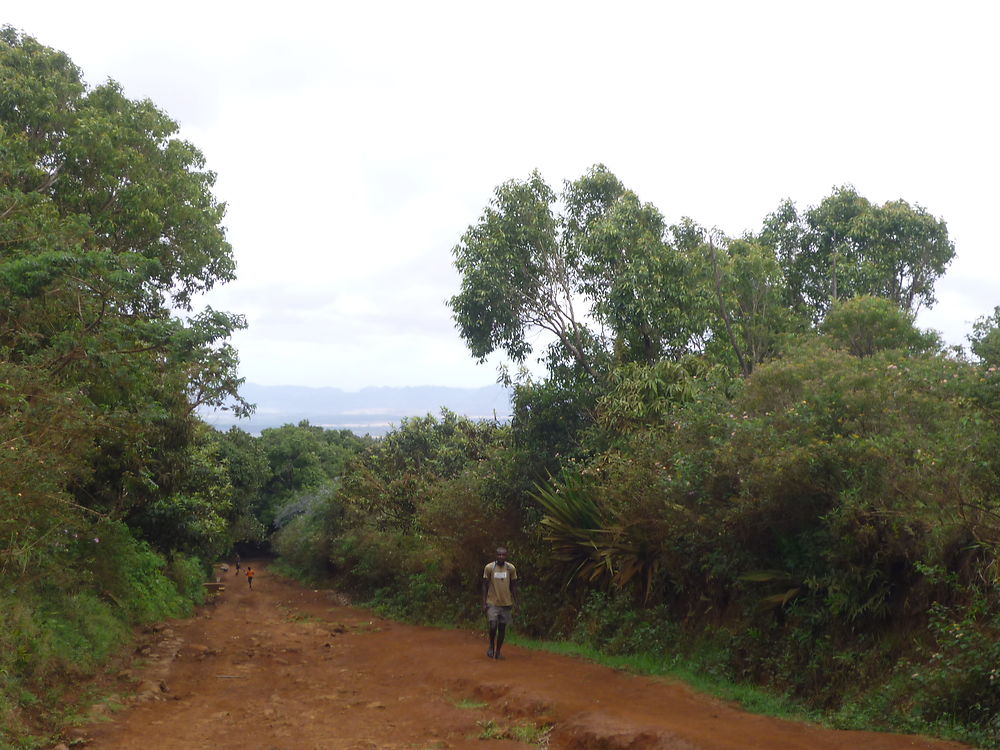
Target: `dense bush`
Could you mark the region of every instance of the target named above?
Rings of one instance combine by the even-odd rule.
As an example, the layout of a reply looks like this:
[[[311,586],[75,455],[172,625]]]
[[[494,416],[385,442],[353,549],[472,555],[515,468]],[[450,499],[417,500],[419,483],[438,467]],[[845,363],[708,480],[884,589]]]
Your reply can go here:
[[[738,683],[755,683],[827,712],[843,725],[871,725],[945,732],[995,744],[997,601],[972,594],[996,578],[1000,479],[991,372],[959,359],[879,345],[863,352],[829,347],[830,337],[789,338],[784,355],[736,381],[706,366],[625,366],[569,454],[559,456],[560,474],[528,480],[540,463],[519,458],[527,436],[511,428],[445,429],[430,418],[407,424],[349,464],[342,491],[343,514],[327,541],[315,540],[343,585],[398,616],[475,622],[478,574],[497,540],[508,544],[524,581],[520,629],[541,636],[561,635],[612,654],[644,654],[665,662],[676,660]]]
[[[311,581],[322,580],[332,573],[331,542],[342,532],[343,507],[338,498],[336,484],[330,483],[314,490],[304,491],[285,504],[275,521],[281,526],[273,535],[271,541],[272,548],[284,564],[291,567],[299,576]]]
[[[70,683],[95,674],[132,639],[131,625],[189,615],[194,605],[203,601],[205,569],[198,559],[178,556],[169,563],[146,543],[137,541],[121,523],[100,522],[69,529],[47,547],[48,557],[40,556],[33,567],[9,578],[0,593],[0,744],[11,742],[22,732],[23,711],[43,708],[58,720],[56,708],[63,705],[61,695]]]
[[[984,596],[979,596],[968,608],[946,607],[935,603],[930,609],[930,629],[934,639],[928,644],[927,660],[913,666],[912,681],[916,688],[911,697],[915,713],[927,721],[957,721],[968,726],[979,727],[984,736],[1000,740],[1000,608],[995,600],[991,602]]]

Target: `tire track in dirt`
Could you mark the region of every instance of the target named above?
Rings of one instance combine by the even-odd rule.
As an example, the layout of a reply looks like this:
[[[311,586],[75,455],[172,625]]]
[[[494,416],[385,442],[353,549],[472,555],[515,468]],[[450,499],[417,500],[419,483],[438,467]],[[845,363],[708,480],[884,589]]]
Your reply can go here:
[[[956,750],[963,745],[911,736],[832,730],[750,714],[721,701],[696,694],[680,684],[623,673],[577,659],[507,646],[505,662],[486,659],[484,635],[468,631],[430,629],[384,621],[366,610],[344,606],[332,592],[311,590],[273,574],[262,561],[251,592],[244,579],[222,573],[225,588],[191,620],[168,622],[130,675],[135,693],[117,713],[99,704],[92,715],[102,720],[66,730],[66,741],[97,750],[438,750],[533,748],[544,746],[562,750],[838,750],[861,748],[868,750]]]

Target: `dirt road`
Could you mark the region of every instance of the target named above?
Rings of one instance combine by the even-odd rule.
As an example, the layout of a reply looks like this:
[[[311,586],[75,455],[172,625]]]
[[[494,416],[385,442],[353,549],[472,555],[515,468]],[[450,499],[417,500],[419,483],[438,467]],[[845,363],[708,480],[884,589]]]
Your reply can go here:
[[[723,702],[694,694],[679,684],[630,675],[575,659],[507,646],[505,661],[488,660],[482,634],[407,626],[379,619],[367,611],[340,605],[330,592],[311,590],[272,574],[261,564],[251,592],[245,579],[223,574],[227,587],[193,619],[166,624],[146,652],[143,666],[127,676],[140,683],[139,693],[124,710],[107,712],[105,720],[67,731],[67,740],[97,750],[369,750],[379,748],[416,750],[534,748],[545,746],[578,750],[740,750],[929,749],[961,748],[957,744],[897,735],[834,731],[747,714]]]

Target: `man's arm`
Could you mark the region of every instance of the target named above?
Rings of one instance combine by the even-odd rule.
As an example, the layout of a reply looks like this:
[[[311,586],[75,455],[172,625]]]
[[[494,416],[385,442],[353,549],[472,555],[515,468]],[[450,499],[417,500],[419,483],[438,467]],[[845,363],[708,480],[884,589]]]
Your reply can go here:
[[[484,612],[487,611],[487,599],[489,584],[489,579],[484,575],[482,582],[481,590],[482,608]]]

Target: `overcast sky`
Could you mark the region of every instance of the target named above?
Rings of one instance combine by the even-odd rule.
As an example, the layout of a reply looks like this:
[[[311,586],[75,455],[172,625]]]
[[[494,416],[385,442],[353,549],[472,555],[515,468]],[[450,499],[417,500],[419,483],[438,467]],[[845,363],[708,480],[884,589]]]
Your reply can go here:
[[[479,386],[495,382],[495,362],[476,366],[455,330],[445,301],[459,290],[450,250],[483,209],[497,184],[538,170],[554,188],[600,161],[672,222],[686,216],[734,235],[753,228],[786,197],[803,208],[819,202],[834,186],[849,183],[874,202],[905,198],[947,221],[958,255],[937,288],[938,304],[917,320],[961,344],[975,319],[1000,304],[996,224],[1000,198],[1000,46],[996,41],[1000,7],[990,2],[512,2],[236,2],[209,0],[148,4],[49,0],[8,4],[0,19],[69,54],[92,85],[114,77],[132,98],[149,97],[181,124],[181,135],[199,147],[218,176],[216,195],[228,204],[226,224],[238,263],[238,280],[211,294],[209,305],[247,315],[251,328],[235,337],[244,376],[253,383],[341,387],[424,385]]]

